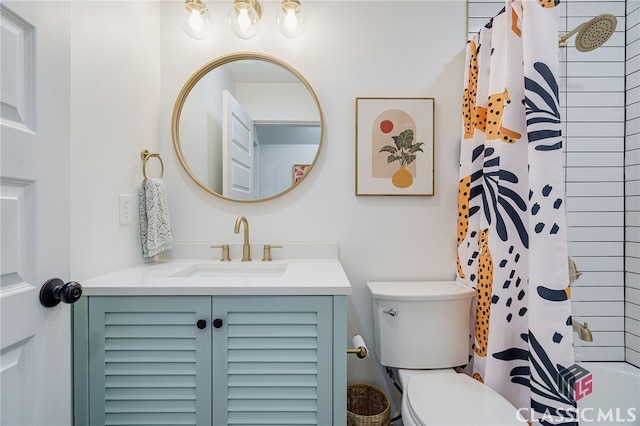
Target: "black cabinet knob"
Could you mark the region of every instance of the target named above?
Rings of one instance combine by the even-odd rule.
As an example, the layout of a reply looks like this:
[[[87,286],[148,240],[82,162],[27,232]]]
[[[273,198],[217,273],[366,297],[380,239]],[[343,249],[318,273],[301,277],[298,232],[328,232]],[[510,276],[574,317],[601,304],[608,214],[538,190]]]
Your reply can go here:
[[[199,319],[196,324],[197,328],[201,330],[206,328],[207,322],[207,321],[203,319]]]
[[[223,320],[219,318],[215,318],[217,319],[214,319],[213,324],[214,328],[221,328],[223,325]]]

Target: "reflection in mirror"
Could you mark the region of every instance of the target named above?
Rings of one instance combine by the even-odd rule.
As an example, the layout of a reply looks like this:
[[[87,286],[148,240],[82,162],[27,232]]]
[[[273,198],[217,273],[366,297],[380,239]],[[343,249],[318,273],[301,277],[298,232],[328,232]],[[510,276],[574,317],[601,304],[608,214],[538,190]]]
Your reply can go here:
[[[236,201],[258,201],[276,197],[292,189],[308,174],[316,160],[321,146],[323,126],[321,110],[316,96],[309,84],[299,73],[278,59],[266,55],[245,53],[229,55],[210,62],[195,73],[186,83],[177,99],[172,122],[174,146],[180,162],[193,180],[200,186],[212,194]],[[295,179],[293,165],[309,165],[301,179]]]

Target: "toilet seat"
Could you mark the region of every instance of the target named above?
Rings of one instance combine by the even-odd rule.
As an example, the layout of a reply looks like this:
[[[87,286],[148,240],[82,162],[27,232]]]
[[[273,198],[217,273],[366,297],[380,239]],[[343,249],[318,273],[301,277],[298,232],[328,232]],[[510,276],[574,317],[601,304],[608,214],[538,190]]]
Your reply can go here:
[[[404,425],[470,426],[474,425],[501,426],[521,425],[527,422],[519,421],[516,408],[512,405],[502,396],[487,386],[464,374],[457,374],[436,374],[412,375],[405,389],[402,412]]]

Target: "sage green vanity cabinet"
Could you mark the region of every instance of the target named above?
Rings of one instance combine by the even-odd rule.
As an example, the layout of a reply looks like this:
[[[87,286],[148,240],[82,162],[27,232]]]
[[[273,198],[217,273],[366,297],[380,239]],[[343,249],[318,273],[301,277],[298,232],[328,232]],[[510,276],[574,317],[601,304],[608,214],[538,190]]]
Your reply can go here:
[[[75,425],[110,425],[114,424],[222,426],[227,425],[343,425],[346,421],[346,296],[324,296],[86,296],[74,308],[74,409]]]

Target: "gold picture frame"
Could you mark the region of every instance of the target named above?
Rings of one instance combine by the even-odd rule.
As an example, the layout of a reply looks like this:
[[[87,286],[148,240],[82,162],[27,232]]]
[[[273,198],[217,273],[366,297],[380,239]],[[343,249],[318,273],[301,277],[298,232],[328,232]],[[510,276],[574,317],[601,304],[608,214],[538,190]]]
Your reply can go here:
[[[360,98],[356,99],[356,195],[434,196],[435,98]]]

